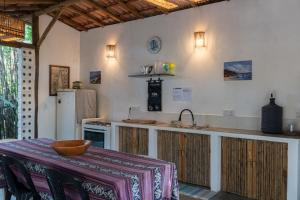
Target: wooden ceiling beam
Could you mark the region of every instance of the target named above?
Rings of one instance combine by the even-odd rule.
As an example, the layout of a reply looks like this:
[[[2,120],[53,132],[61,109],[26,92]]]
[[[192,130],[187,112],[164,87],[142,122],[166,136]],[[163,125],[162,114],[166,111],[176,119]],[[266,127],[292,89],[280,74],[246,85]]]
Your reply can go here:
[[[75,17],[83,16],[85,17],[94,23],[98,26],[104,27],[102,26],[104,26],[102,22],[103,21],[101,21],[95,17],[89,14],[89,12],[84,12],[80,10],[81,9],[76,6],[71,6],[66,9],[70,10],[72,12],[76,13],[79,15]]]
[[[45,14],[50,13],[54,11],[63,7],[67,7],[73,5],[82,1],[84,0],[65,0],[67,1],[63,1],[54,5],[48,7],[42,10],[38,11],[34,13],[35,16],[39,16]]]
[[[59,2],[56,0],[7,0],[3,1],[3,0],[0,3],[0,5],[4,5],[5,3],[5,5],[18,4],[30,5],[31,4],[54,4]]]
[[[131,6],[127,3],[126,3],[122,0],[117,0],[119,5],[120,5],[132,13],[139,18],[144,18],[144,16],[138,12],[135,8]]]
[[[36,47],[32,44],[29,44],[21,42],[11,41],[10,42],[2,41],[0,39],[0,45],[4,46],[8,46],[18,48],[24,48],[22,47],[27,48],[33,49]]]
[[[63,16],[60,16],[59,20],[68,25],[69,26],[73,27],[74,28],[79,31],[86,31],[89,30],[80,24],[74,21],[73,20]],[[52,14],[51,16],[53,16]]]
[[[196,7],[197,6],[195,1],[193,0],[185,0],[190,3],[192,7]]]
[[[164,14],[168,14],[169,12],[169,10],[156,4],[149,1],[147,1],[145,0],[145,4],[146,3],[153,6],[160,12]]]
[[[52,28],[63,12],[64,8],[63,8],[59,10],[53,18],[49,24],[46,28],[42,35],[39,39],[37,43],[37,47],[39,48],[44,40],[45,39]]]
[[[179,6],[178,9],[172,10],[168,10],[152,4],[148,1],[146,6],[139,5],[141,0],[117,0],[113,2],[107,2],[107,4],[102,3],[101,0],[4,0],[11,3],[6,7],[13,9],[7,14],[11,14],[15,16],[27,17],[38,16],[44,14],[48,14],[51,16],[55,15],[55,11],[64,7],[68,8],[70,15],[66,14],[60,17],[59,20],[68,25],[71,26],[80,31],[86,31],[89,29],[101,26],[114,24],[134,19],[143,18],[158,15],[163,13],[167,14],[174,11],[185,9],[191,6],[195,7],[223,1],[230,1],[228,0],[184,0],[186,6]],[[30,10],[30,7],[35,9],[40,8],[38,11]],[[25,3],[23,4],[12,4],[12,2]],[[82,16],[82,20],[73,19]],[[122,19],[122,15],[118,13],[124,13],[124,19]],[[136,2],[139,6],[136,8],[135,4]],[[81,4],[83,2],[89,5]],[[22,15],[18,14],[19,10]],[[129,17],[128,15],[133,16],[135,17]],[[146,1],[143,0],[142,4]],[[26,15],[29,11],[29,15]],[[55,3],[50,3],[51,2],[57,2]]]
[[[203,0],[199,2],[197,2],[197,6],[202,6],[210,4],[217,3],[224,1],[231,1],[229,0]]]
[[[0,6],[0,10],[3,12],[16,11],[33,11],[40,10],[41,8],[41,7],[36,5],[26,6],[8,5],[10,6],[5,6],[7,7],[3,8]]]
[[[83,0],[91,4],[98,9],[103,12],[110,17],[116,21],[121,22],[123,22],[123,20],[117,16],[113,14],[106,8],[98,3],[93,1],[94,0]]]

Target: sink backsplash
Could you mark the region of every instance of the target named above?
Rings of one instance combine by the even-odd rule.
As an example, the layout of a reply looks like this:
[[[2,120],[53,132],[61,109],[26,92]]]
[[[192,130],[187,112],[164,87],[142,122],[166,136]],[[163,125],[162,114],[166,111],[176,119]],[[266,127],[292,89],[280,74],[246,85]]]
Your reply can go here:
[[[199,126],[209,125],[211,127],[234,128],[239,129],[256,130],[260,130],[261,124],[261,118],[257,117],[234,116],[211,115],[205,115],[194,113],[195,121]],[[179,114],[180,113],[176,113],[148,112],[136,111],[132,113],[132,118],[145,119],[151,119],[156,120],[162,122],[169,123],[173,120],[178,120]],[[295,127],[295,130],[300,130],[300,119],[284,119],[283,126],[284,130],[288,130],[288,124],[294,123]],[[183,114],[183,122],[191,124],[190,114]]]

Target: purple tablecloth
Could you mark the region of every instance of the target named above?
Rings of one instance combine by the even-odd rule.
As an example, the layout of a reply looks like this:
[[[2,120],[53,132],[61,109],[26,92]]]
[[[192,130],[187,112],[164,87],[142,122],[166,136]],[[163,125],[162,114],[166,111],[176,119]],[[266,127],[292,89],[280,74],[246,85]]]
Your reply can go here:
[[[84,180],[83,186],[89,193],[91,199],[124,200],[152,200],[166,199],[175,200],[179,199],[179,191],[177,177],[177,173],[175,165],[171,163],[159,160],[133,155],[99,148],[91,147],[84,155],[80,156],[64,157],[59,155],[49,146],[52,140],[46,139],[38,139],[34,140],[26,140],[4,143],[0,143],[0,152],[18,158],[30,171],[35,185],[44,199],[51,199],[51,197],[45,176],[44,168],[49,167],[64,171]],[[5,184],[3,174],[0,174],[0,186],[4,188]]]

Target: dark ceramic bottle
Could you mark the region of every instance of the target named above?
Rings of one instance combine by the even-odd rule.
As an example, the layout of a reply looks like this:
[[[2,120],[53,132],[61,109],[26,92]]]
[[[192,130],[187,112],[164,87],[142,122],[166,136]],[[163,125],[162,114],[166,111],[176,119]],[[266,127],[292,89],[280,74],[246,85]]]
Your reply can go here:
[[[262,108],[262,117],[261,128],[262,132],[267,133],[282,133],[283,115],[283,108],[275,103],[275,99],[273,96],[273,94],[271,94],[270,103]]]

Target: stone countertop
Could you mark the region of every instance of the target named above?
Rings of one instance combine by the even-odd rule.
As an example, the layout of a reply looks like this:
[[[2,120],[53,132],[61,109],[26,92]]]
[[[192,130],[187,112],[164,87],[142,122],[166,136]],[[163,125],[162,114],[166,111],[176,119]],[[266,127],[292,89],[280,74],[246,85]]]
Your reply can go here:
[[[300,139],[300,133],[298,132],[294,132],[293,134],[287,133],[289,132],[284,132],[280,134],[272,134],[264,133],[260,131],[254,130],[239,129],[223,128],[219,128],[216,127],[212,128],[206,128],[203,130],[218,132],[230,133],[241,134],[254,135],[261,136],[274,137],[285,138]]]

